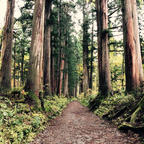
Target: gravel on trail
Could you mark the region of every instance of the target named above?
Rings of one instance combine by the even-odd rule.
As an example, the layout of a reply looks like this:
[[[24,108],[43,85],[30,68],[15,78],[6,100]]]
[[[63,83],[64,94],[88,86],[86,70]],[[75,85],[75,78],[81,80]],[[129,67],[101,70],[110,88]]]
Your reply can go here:
[[[101,119],[91,112],[90,112],[88,108],[83,106],[78,102],[77,101],[73,101],[64,109],[61,115],[52,120],[45,130],[37,135],[37,136],[31,144],[140,144],[140,142],[137,137],[138,136],[130,135],[121,132],[115,127],[104,120]]]

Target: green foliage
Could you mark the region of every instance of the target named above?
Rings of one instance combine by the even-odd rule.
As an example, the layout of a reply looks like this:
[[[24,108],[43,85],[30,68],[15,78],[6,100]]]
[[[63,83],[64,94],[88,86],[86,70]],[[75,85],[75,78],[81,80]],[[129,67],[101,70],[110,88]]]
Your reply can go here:
[[[82,105],[87,106],[89,105],[90,101],[91,101],[95,98],[98,93],[98,91],[94,91],[88,90],[88,92],[86,96],[84,96],[84,93],[81,93],[78,97],[78,99]]]
[[[55,96],[51,97],[50,96],[47,100],[46,98],[44,106],[45,107],[45,111],[49,113],[47,114],[50,114],[50,117],[54,117],[58,115],[68,103],[68,99],[62,96],[61,97]]]
[[[97,110],[96,109],[94,113],[101,117],[106,114],[110,112],[116,108],[117,107],[123,106],[124,105],[126,106],[130,103],[136,99],[131,95],[125,95],[125,93],[123,92],[119,93],[117,93],[111,96],[109,96],[101,102],[101,104]]]
[[[36,134],[45,128],[45,126],[49,119],[50,119],[57,115],[61,112],[68,102],[68,98],[54,96],[54,97],[43,100],[45,101],[46,113],[42,113],[41,111],[35,111],[33,107],[27,104],[21,103],[16,103],[5,97],[0,97],[0,143],[4,144],[5,143],[14,144],[18,144],[23,143],[21,144],[26,144],[32,141]]]

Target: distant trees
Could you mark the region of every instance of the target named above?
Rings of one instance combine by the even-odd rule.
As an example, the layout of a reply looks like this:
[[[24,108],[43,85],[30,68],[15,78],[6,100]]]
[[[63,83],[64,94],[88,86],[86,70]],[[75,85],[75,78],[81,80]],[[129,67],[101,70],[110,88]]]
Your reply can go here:
[[[12,54],[13,38],[13,33],[14,17],[14,12],[15,4],[15,0],[7,0],[7,4],[6,19],[3,32],[2,49],[2,58],[1,75],[1,86],[2,90],[10,90],[11,88],[11,70],[12,58]]]
[[[93,89],[94,75],[97,75],[94,71],[94,65],[96,65],[97,52],[98,53],[98,75],[99,82],[98,82],[100,94],[106,96],[112,91],[111,80],[111,73],[116,81],[118,77],[113,74],[117,69],[117,66],[110,73],[109,49],[115,52],[117,47],[120,47],[123,54],[123,43],[124,43],[125,55],[126,92],[132,91],[139,87],[143,82],[143,73],[141,53],[139,37],[139,28],[137,12],[136,0],[129,0],[121,1],[121,3],[113,1],[108,4],[108,0],[97,0],[91,5],[84,0],[78,0],[76,4],[73,1],[69,2],[65,2],[62,0],[55,1],[49,0],[38,0],[34,1],[24,0],[24,6],[20,9],[21,13],[21,16],[15,20],[15,28],[13,29],[15,0],[8,0],[7,5],[6,22],[3,31],[2,49],[1,86],[2,89],[11,89],[11,76],[13,73],[13,87],[21,86],[25,86],[26,89],[38,97],[40,92],[46,96],[55,95],[53,94],[68,96],[76,96],[80,84],[80,91],[86,95],[88,89]],[[75,7],[79,7],[83,16],[81,28],[78,37],[75,36],[74,23],[72,20],[71,16],[75,15]],[[113,35],[113,29],[116,29],[122,33],[123,28],[123,34],[124,42],[115,39],[115,35]],[[117,11],[118,21],[115,25],[112,21],[112,17]],[[97,32],[95,29],[95,25],[94,18],[97,22]],[[119,9],[122,3],[122,17]],[[12,51],[12,41],[14,41],[13,52]],[[13,71],[11,72],[11,66],[13,63]],[[123,71],[117,75],[121,75],[125,72]],[[118,71],[120,71],[121,66],[118,66]],[[97,33],[97,43],[96,40],[95,33]],[[34,11],[33,10],[33,4],[35,4]],[[121,21],[123,17],[123,27]],[[109,13],[107,12],[109,7]],[[33,18],[33,24],[31,23]],[[13,36],[13,31],[14,33],[14,39]],[[122,82],[124,86],[123,80]]]

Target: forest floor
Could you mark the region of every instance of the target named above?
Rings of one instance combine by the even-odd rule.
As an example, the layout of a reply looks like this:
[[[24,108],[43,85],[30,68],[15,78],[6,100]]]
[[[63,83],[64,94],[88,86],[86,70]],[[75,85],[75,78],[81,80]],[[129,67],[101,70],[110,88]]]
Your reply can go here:
[[[50,122],[50,123],[44,131],[37,135],[37,136],[31,144],[140,144],[140,142],[138,139],[137,135],[132,134],[130,133],[128,134],[118,131],[116,127],[110,124],[106,121],[102,120],[91,112],[90,112],[88,108],[83,106],[78,102],[77,101],[73,101],[63,110],[62,114]]]

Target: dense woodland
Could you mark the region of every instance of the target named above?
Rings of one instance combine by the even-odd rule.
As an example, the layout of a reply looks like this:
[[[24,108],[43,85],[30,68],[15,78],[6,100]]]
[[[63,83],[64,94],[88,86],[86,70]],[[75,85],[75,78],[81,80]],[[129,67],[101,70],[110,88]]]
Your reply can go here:
[[[51,105],[55,106],[59,103],[58,99],[66,101],[60,105],[61,109],[69,101],[66,99],[77,99],[87,106],[98,115],[106,119],[114,122],[121,129],[137,131],[144,129],[144,118],[143,114],[144,98],[143,84],[144,78],[143,68],[144,60],[144,3],[140,0],[76,0],[72,1],[60,0],[22,0],[24,5],[20,7],[21,16],[17,18],[14,17],[16,0],[7,0],[7,8],[4,27],[0,31],[1,67],[0,76],[0,104],[2,104],[0,112],[0,126],[3,127],[7,125],[4,121],[4,104],[8,103],[4,101],[12,101],[12,108],[15,103],[17,104],[16,109],[24,109],[24,106],[20,108],[18,104],[25,104],[30,110],[32,105],[34,111],[46,112],[49,117],[53,112],[57,112],[57,107],[50,111]],[[0,137],[0,142],[6,143],[10,138],[6,138]],[[13,135],[10,141],[15,141],[16,138]],[[26,138],[22,137],[17,143]],[[14,114],[18,115],[19,111]],[[10,112],[6,111],[7,115]],[[25,137],[30,137],[25,134]]]

